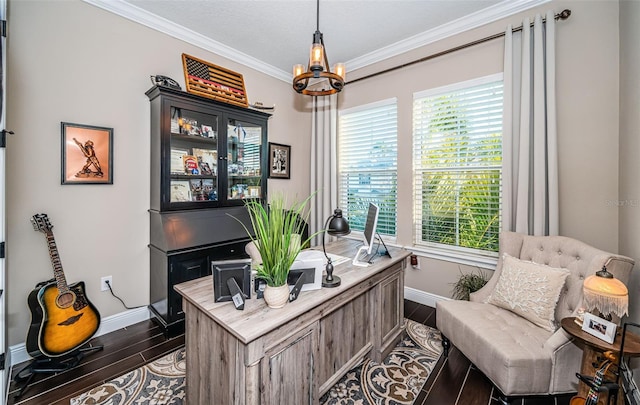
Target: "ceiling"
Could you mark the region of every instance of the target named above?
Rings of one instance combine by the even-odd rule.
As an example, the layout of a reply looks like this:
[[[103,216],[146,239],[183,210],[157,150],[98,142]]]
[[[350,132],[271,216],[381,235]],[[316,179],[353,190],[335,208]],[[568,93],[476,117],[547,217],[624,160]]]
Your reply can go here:
[[[148,26],[284,80],[290,80],[292,66],[297,63],[307,64],[309,50],[316,27],[316,0],[83,0],[87,2]],[[319,28],[323,35],[329,63],[345,62],[348,72],[460,32],[474,28],[543,3],[550,0],[322,0],[319,4]]]

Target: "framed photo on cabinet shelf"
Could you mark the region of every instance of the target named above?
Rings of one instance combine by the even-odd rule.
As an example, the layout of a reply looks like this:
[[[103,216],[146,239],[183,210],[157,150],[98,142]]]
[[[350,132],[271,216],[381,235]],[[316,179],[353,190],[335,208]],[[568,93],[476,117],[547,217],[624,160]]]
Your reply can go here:
[[[171,148],[171,154],[170,169],[171,173],[176,174],[185,174],[186,172],[184,165],[184,161],[183,158],[189,154],[189,150],[185,149],[175,148]]]
[[[269,142],[269,177],[273,178],[290,179],[290,168],[291,146]]]
[[[198,163],[200,167],[201,174],[210,175],[217,175],[217,167],[218,155],[217,150],[193,148],[192,152],[194,156],[196,156]]]
[[[61,172],[61,184],[113,184],[113,128],[109,128],[63,122],[61,122],[61,153],[62,157]]]
[[[248,198],[260,198],[261,194],[261,187],[259,186],[248,186]]]
[[[170,202],[183,202],[192,201],[192,197],[190,183],[188,180],[172,180],[170,187]]]

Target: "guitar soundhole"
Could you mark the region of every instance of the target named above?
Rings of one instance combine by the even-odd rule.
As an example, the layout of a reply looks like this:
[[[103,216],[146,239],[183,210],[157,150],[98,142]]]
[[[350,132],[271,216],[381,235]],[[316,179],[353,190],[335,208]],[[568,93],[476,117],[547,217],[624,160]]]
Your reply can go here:
[[[71,291],[60,294],[60,295],[57,296],[56,303],[59,308],[64,309],[69,307],[74,304],[75,298],[75,294]]]

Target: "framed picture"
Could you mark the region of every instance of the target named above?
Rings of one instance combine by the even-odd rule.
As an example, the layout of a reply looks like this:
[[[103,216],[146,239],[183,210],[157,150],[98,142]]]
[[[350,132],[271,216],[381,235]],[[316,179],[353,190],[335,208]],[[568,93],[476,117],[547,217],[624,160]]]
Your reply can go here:
[[[290,168],[291,148],[289,145],[285,145],[274,143],[269,143],[269,177],[273,178],[290,179]]]
[[[596,337],[605,341],[610,344],[612,344],[615,338],[616,328],[616,324],[613,323],[589,313],[585,313],[583,322],[582,326],[582,330]]]
[[[192,201],[192,197],[190,184],[189,180],[171,180],[170,199],[171,202],[185,202]]]
[[[61,184],[113,184],[113,128],[106,128],[86,125],[61,122],[62,147]]]
[[[170,170],[172,174],[184,174],[186,173],[184,165],[183,157],[189,155],[189,150],[178,148],[172,148],[171,151]]]

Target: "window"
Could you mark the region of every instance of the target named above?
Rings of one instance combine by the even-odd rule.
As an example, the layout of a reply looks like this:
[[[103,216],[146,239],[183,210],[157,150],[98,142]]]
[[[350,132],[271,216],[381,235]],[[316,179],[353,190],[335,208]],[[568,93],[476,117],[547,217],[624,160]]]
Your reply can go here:
[[[346,214],[352,230],[363,231],[369,202],[377,204],[380,208],[377,230],[381,235],[396,236],[397,152],[397,103],[395,98],[342,111],[339,113],[338,158],[339,194],[340,206]]]
[[[414,138],[414,170],[415,180],[414,217],[416,222],[415,244],[462,253],[495,255],[498,250],[500,222],[503,102],[503,80],[500,74],[414,94],[413,134]]]

